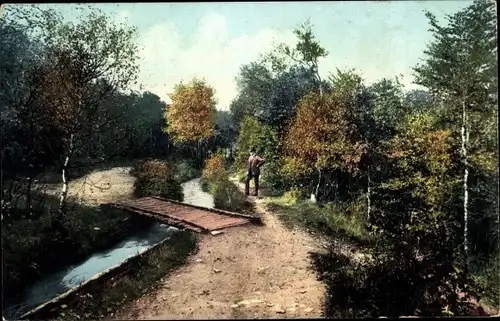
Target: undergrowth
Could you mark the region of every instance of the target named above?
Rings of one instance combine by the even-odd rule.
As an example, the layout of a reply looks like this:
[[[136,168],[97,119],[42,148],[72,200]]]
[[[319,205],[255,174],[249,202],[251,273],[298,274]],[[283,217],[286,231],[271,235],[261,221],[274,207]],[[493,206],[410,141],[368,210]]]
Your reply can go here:
[[[117,275],[104,281],[94,283],[84,290],[77,291],[75,294],[60,302],[60,307],[38,314],[34,319],[49,319],[71,320],[112,318],[126,304],[156,290],[170,273],[187,262],[188,256],[197,250],[197,242],[196,235],[188,232],[179,231],[172,235],[171,239],[153,249],[122,267]]]
[[[202,190],[210,194],[214,197],[214,207],[220,209],[236,212],[252,212],[252,204],[246,200],[244,193],[238,188],[238,186],[229,180],[229,173],[226,169],[224,160],[222,155],[218,154],[215,154],[207,160],[203,172],[201,183]]]
[[[3,267],[3,288],[4,298],[14,299],[21,294],[23,289],[63,266],[79,262],[97,250],[108,248],[124,237],[127,230],[141,227],[131,216],[119,210],[103,205],[99,207],[86,206],[69,199],[68,204],[68,211],[61,223],[67,233],[63,234],[53,229],[53,222],[58,217],[54,210],[41,206],[34,207],[42,212],[36,214],[33,219],[24,219],[6,223],[2,225]],[[56,203],[55,197],[46,195],[46,198]]]
[[[134,195],[137,197],[158,196],[173,200],[182,201],[184,196],[183,193],[181,183],[175,176],[175,167],[167,162],[159,160],[147,159],[136,164],[132,169],[130,173],[137,178],[134,184]]]
[[[361,244],[368,244],[372,242],[373,238],[366,226],[366,221],[363,216],[362,207],[357,202],[345,205],[331,204],[319,204],[306,201],[300,199],[298,194],[292,191],[286,193],[281,197],[275,197],[266,199],[266,205],[269,211],[276,213],[281,221],[288,227],[296,226],[316,232],[329,237],[333,237],[346,238],[357,242]]]

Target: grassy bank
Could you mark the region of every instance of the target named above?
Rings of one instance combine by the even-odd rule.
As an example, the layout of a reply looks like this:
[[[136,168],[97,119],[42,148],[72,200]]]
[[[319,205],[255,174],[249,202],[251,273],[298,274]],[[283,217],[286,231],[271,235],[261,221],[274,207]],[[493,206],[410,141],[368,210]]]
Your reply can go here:
[[[300,199],[294,192],[288,192],[280,197],[270,197],[265,199],[265,203],[268,210],[278,215],[279,219],[288,227],[297,226],[327,237],[346,239],[361,244],[370,244],[373,240],[366,227],[364,207],[361,201],[348,204],[319,204]]]
[[[54,229],[53,223],[56,219],[57,212],[52,209],[41,206],[36,207],[42,212],[37,214],[34,219],[20,219],[4,224],[2,230],[3,258],[3,287],[4,299],[8,297],[12,298],[17,296],[29,285],[62,267],[79,262],[98,250],[107,248],[119,241],[130,231],[141,228],[141,223],[126,213],[106,206],[94,207],[82,205],[69,199],[68,211],[61,223],[63,229],[66,233]],[[57,203],[57,198],[48,195],[44,197],[49,202]]]
[[[112,275],[104,276],[89,286],[74,293],[61,301],[53,308],[46,309],[29,318],[34,320],[53,319],[70,320],[111,318],[127,304],[136,300],[146,294],[155,291],[162,282],[161,281],[177,268],[185,264],[189,255],[197,249],[196,235],[188,232],[178,231],[171,239],[118,268]]]

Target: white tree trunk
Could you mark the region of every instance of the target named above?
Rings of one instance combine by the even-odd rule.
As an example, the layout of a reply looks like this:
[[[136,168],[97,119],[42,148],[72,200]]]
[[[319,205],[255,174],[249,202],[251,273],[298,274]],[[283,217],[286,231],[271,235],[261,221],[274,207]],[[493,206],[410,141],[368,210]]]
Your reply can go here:
[[[463,202],[464,216],[464,252],[467,261],[469,256],[468,253],[469,249],[468,240],[468,173],[469,175],[468,169],[467,146],[469,138],[469,132],[467,129],[467,121],[466,104],[463,100],[462,106],[463,108],[462,113],[462,123],[461,134],[462,146],[461,150],[463,159],[464,166],[463,183],[463,188],[464,198]]]
[[[370,219],[371,211],[371,188],[370,183],[371,185],[370,174],[370,168],[368,168],[367,179],[367,217],[368,221]]]
[[[62,214],[64,210],[65,205],[68,192],[68,183],[67,172],[69,167],[69,163],[73,153],[74,149],[74,136],[72,133],[70,136],[68,153],[67,154],[63,165],[62,172],[62,188],[60,196],[59,211]]]
[[[318,201],[319,201],[319,193],[320,187],[322,176],[322,172],[321,168],[318,168],[319,178],[318,176],[318,181],[315,192],[315,200]]]

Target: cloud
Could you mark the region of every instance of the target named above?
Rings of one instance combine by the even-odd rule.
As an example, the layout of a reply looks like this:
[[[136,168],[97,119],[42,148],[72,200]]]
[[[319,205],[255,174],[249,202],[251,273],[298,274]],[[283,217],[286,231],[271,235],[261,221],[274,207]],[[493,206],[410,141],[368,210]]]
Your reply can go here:
[[[139,76],[144,90],[150,90],[169,103],[168,93],[172,92],[173,86],[181,81],[187,82],[194,77],[205,78],[208,83],[215,88],[218,104],[217,109],[227,109],[231,101],[236,95],[237,91],[235,79],[241,66],[258,59],[259,55],[269,52],[277,42],[293,43],[294,36],[291,30],[279,30],[264,28],[252,34],[245,34],[234,37],[230,36],[225,17],[217,12],[211,12],[203,17],[199,22],[195,31],[188,39],[182,38],[176,25],[168,22],[155,25],[140,35],[142,49],[140,53],[141,67]]]

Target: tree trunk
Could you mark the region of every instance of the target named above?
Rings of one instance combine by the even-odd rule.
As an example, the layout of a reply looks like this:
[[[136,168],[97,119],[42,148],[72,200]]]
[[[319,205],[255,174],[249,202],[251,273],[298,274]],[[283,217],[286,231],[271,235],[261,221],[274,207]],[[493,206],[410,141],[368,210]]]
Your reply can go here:
[[[31,194],[32,184],[33,179],[31,174],[29,174],[28,178],[28,182],[26,192],[26,208],[28,211],[28,215],[31,215],[31,208],[32,198]]]
[[[65,211],[66,200],[68,192],[68,180],[67,175],[69,167],[69,164],[74,151],[74,136],[72,133],[70,136],[69,143],[69,147],[68,152],[65,159],[62,170],[62,188],[60,196],[59,211],[60,217],[62,217]]]
[[[469,138],[469,132],[467,128],[467,121],[466,104],[465,99],[462,103],[462,121],[461,136],[462,144],[461,149],[463,160],[464,167],[463,182],[463,188],[464,198],[463,202],[464,216],[464,254],[467,262],[469,257],[468,252],[469,252],[468,243],[468,173],[469,175],[468,169],[467,146]]]
[[[368,167],[367,174],[367,219],[370,220],[371,210],[371,185],[370,171],[370,167]]]
[[[322,169],[320,168],[318,168],[318,172],[319,176],[318,177],[318,181],[315,192],[315,197],[317,202],[321,201],[320,200],[319,191],[320,193],[320,187],[322,176]]]

